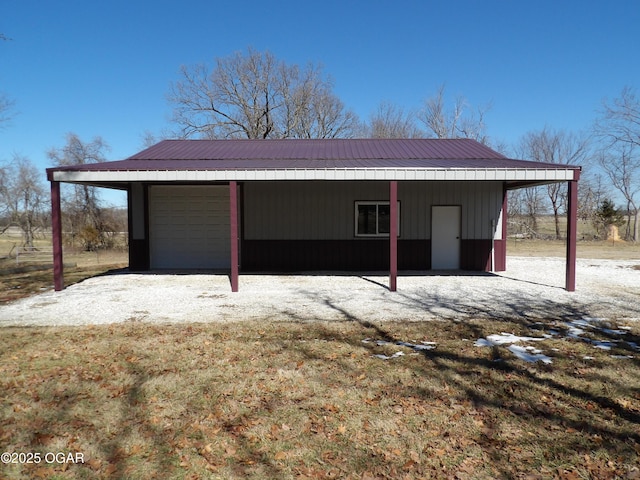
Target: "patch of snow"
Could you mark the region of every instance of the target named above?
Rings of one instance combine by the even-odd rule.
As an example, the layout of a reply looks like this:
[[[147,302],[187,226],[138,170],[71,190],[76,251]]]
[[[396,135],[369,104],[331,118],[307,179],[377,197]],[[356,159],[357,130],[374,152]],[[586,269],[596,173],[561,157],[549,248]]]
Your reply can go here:
[[[436,346],[435,342],[422,342],[421,341],[422,345],[414,344],[406,342],[397,342],[396,344],[398,345],[407,347],[418,351],[431,350],[436,348]]]
[[[511,334],[501,333],[487,336],[487,338],[480,338],[473,345],[477,347],[494,347],[504,345],[508,345],[508,350],[512,352],[516,357],[524,361],[532,363],[540,361],[547,364],[553,363],[551,358],[543,354],[541,350],[531,346],[524,346],[512,345],[515,343],[531,341],[541,341],[551,337],[548,335],[541,337],[522,337]]]
[[[615,342],[606,341],[602,341],[592,340],[590,343],[596,348],[598,348],[604,350],[611,350],[611,348],[615,346]],[[589,339],[584,339],[587,340]]]
[[[607,321],[600,318],[584,317],[583,319],[575,320],[566,324],[572,328],[582,327],[590,329],[610,335],[624,335],[628,333],[628,328],[612,329],[606,327]]]
[[[541,341],[551,337],[550,335],[546,335],[542,337],[525,337],[517,336],[513,334],[507,333],[502,332],[501,334],[494,334],[490,335],[485,339],[480,339],[476,342],[475,346],[497,346],[522,342],[535,341]],[[483,344],[478,344],[479,341]]]
[[[522,360],[527,362],[534,363],[540,361],[546,364],[551,364],[552,362],[551,358],[545,355],[541,354],[541,351],[532,347],[524,347],[515,345],[511,345],[507,348],[517,357]]]
[[[632,355],[610,355],[611,358],[620,359],[632,359],[635,357]]]
[[[381,354],[376,354],[372,356],[383,360],[388,360],[402,356],[406,355],[403,352],[399,351],[390,356],[385,355]]]
[[[623,330],[617,329],[613,329],[601,328],[600,331],[606,334],[611,335],[624,335],[628,333],[628,332]]]
[[[586,332],[582,327],[587,328],[597,333],[602,333],[611,336],[617,336],[626,335],[631,328],[625,326],[618,328],[609,328],[599,325],[605,323],[603,319],[586,317],[585,318],[564,323],[568,328],[567,338],[577,339],[591,344],[596,348],[604,350],[611,350],[620,340],[595,340],[581,336]],[[626,342],[632,349],[640,351],[640,347],[634,342]]]
[[[412,349],[417,353],[424,351],[436,349],[437,344],[434,342],[421,341],[420,344],[416,344],[402,341],[391,342],[384,340],[378,340],[374,342],[377,346],[394,345],[406,347]],[[389,357],[385,355],[380,354],[374,355],[374,357],[386,360],[405,354],[401,352],[397,352],[397,353]],[[373,339],[367,338],[360,341],[363,343],[368,344],[373,342]]]
[[[574,321],[565,323],[568,327],[567,337],[575,339],[582,339],[582,336],[585,332],[585,330],[575,325],[585,326],[579,321],[578,320]]]

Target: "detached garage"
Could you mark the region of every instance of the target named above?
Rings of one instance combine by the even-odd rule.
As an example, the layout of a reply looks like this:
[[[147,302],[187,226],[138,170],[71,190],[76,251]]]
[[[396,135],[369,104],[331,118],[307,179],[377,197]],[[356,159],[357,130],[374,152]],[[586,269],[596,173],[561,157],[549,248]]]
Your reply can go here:
[[[128,191],[130,270],[199,269],[230,271],[232,291],[238,290],[238,272],[331,270],[348,271],[389,270],[389,289],[395,290],[398,270],[458,270],[497,271],[506,269],[506,209],[508,190],[563,181],[569,185],[566,289],[575,290],[575,234],[579,167],[510,159],[472,140],[406,139],[327,139],[319,140],[166,140],[122,161],[51,168],[46,171],[51,182],[56,290],[63,288],[60,219],[60,181],[123,189]]]

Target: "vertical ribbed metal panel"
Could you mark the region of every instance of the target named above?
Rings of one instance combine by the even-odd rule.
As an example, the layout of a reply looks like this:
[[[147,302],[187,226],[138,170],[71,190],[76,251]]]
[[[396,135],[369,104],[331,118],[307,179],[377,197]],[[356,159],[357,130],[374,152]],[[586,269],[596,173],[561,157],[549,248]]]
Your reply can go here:
[[[278,239],[299,240],[334,240],[354,238],[354,202],[359,201],[388,201],[388,182],[359,182],[294,181],[289,182],[246,182],[244,192],[244,233],[247,240],[274,240]],[[462,205],[462,237],[469,239],[491,239],[491,219],[498,219],[502,203],[502,182],[431,182],[411,181],[398,183],[398,197],[401,205],[400,216],[400,238],[408,240],[431,238],[431,205]]]

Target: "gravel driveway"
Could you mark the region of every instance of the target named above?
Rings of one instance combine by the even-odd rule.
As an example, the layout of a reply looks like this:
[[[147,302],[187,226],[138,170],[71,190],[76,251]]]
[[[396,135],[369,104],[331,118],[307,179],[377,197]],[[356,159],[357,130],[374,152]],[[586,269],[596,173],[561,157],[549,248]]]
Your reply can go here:
[[[565,261],[561,258],[508,257],[508,270],[497,275],[462,273],[447,275],[424,274],[398,277],[398,292],[388,292],[388,277],[384,275],[240,275],[240,292],[231,294],[228,276],[221,275],[195,274],[186,275],[121,273],[91,278],[58,292],[50,291],[0,307],[0,326],[69,325],[103,324],[130,321],[163,322],[217,322],[270,319],[327,320],[354,319],[365,320],[412,320],[521,317],[533,319],[573,319],[589,317],[620,321],[640,321],[640,261],[598,260],[579,259],[577,266],[577,292],[570,293],[563,290]]]

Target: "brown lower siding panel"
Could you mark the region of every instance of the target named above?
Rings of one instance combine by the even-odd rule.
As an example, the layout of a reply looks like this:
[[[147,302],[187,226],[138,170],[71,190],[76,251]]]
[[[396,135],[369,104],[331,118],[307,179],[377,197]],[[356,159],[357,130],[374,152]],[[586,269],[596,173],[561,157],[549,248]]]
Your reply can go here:
[[[149,270],[149,253],[148,242],[145,240],[134,240],[130,239],[129,250],[129,269],[135,271],[142,271]]]
[[[241,247],[241,266],[243,271],[289,271],[342,270],[365,271],[389,269],[389,241],[384,239],[359,239],[357,240],[243,240]],[[402,270],[421,270],[430,269],[430,240],[398,240],[398,268]]]
[[[495,267],[495,271],[506,271],[506,240],[495,240],[494,243]]]
[[[472,240],[468,239],[461,239],[461,247],[460,266],[462,270],[481,271],[490,271],[491,267],[491,255],[492,241],[489,239],[476,239]]]
[[[241,246],[241,266],[243,271],[266,271],[283,272],[323,270],[342,270],[365,271],[389,269],[389,242],[383,238],[361,240],[243,240]],[[398,269],[403,270],[431,270],[431,240],[406,240],[398,239]],[[489,271],[491,267],[491,240],[463,240],[461,242],[461,269],[466,270]],[[141,271],[149,269],[149,249],[147,240],[130,240],[129,255],[129,269]],[[495,240],[496,272],[505,270],[504,259],[505,240]]]

